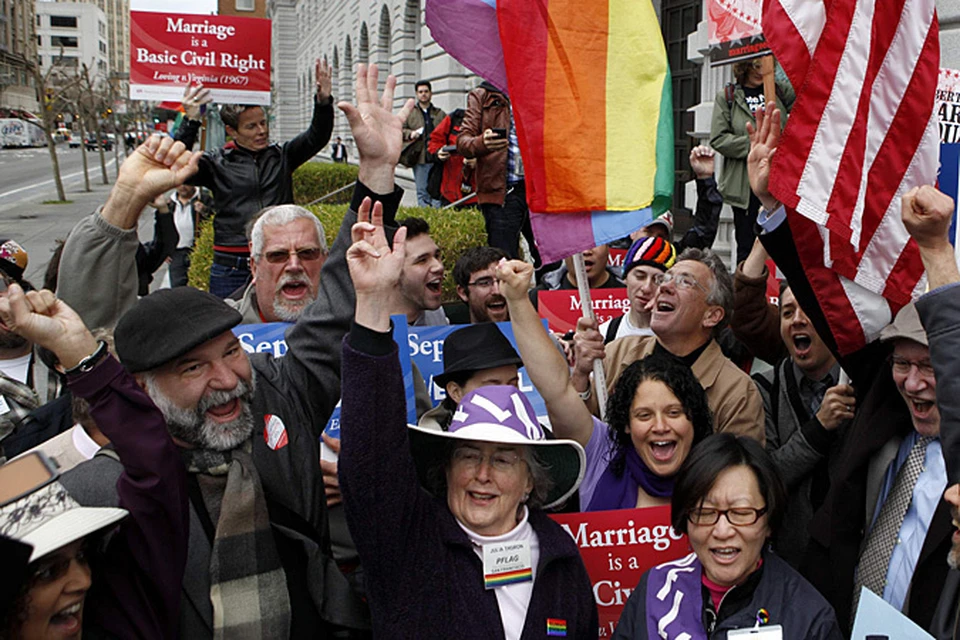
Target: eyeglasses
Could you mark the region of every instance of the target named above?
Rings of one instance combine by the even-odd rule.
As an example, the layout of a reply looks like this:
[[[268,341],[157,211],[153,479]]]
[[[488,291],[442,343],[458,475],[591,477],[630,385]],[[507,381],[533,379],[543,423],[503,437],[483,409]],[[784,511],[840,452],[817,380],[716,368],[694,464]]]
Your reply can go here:
[[[676,273],[668,272],[654,276],[654,282],[659,286],[673,282],[678,288],[685,289],[699,288],[706,296],[710,293],[699,282],[694,276],[682,273]]]
[[[467,285],[481,289],[487,289],[492,287],[501,281],[497,278],[486,276],[478,279],[472,282],[468,282]]]
[[[499,451],[487,456],[477,449],[471,448],[463,447],[455,450],[453,454],[454,463],[458,466],[462,466],[471,471],[478,469],[482,466],[484,460],[488,459],[491,467],[495,470],[501,472],[508,472],[513,470],[521,460],[521,456],[517,453],[512,451]]]
[[[893,372],[902,375],[908,375],[912,367],[916,366],[920,374],[924,376],[934,376],[934,369],[930,360],[918,361],[913,361],[897,356],[890,356],[890,361]]]
[[[292,251],[279,250],[266,252],[263,255],[267,262],[273,264],[284,264],[289,260],[291,255],[296,255],[299,261],[304,262],[311,262],[319,259],[323,253],[322,249],[317,247],[299,249]]]
[[[687,518],[690,523],[700,526],[711,526],[717,524],[721,515],[725,516],[730,524],[736,526],[748,526],[757,522],[767,511],[766,507],[760,509],[743,507],[724,510],[709,508],[697,508],[693,509],[688,513]]]

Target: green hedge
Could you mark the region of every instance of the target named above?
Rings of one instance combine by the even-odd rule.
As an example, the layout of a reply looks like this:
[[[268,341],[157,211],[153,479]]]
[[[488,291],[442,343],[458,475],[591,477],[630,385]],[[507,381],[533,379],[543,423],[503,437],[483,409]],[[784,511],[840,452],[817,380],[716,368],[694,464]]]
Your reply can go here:
[[[445,273],[443,288],[443,302],[453,302],[457,300],[453,278],[453,267],[460,255],[468,248],[485,244],[486,236],[483,218],[478,210],[472,209],[457,211],[428,208],[401,207],[397,214],[397,219],[413,216],[425,219],[430,225],[432,238],[442,250]],[[200,235],[193,250],[189,273],[189,285],[204,290],[208,289],[209,274],[213,253],[213,237],[212,218],[203,223]],[[323,223],[327,238],[328,246],[332,245],[348,205],[316,205],[309,208]]]
[[[306,205],[342,187],[353,184],[357,180],[358,172],[358,166],[341,163],[308,162],[298,168],[293,175],[294,203],[301,205]],[[325,201],[324,204],[349,204],[352,197],[353,189],[347,189]]]

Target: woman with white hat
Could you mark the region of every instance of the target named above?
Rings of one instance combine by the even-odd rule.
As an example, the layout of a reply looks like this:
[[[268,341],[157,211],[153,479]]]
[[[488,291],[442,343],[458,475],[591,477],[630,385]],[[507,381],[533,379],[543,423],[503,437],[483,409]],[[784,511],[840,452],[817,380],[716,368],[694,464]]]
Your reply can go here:
[[[68,638],[93,637],[162,639],[177,637],[181,588],[187,553],[188,514],[186,473],[161,413],[135,381],[107,351],[105,342],[97,342],[76,313],[47,290],[26,293],[15,283],[0,296],[0,321],[9,329],[52,351],[66,370],[66,380],[74,397],[87,399],[93,419],[110,441],[125,470],[116,484],[120,508],[82,508],[57,480],[57,468],[41,454],[33,453],[0,467],[0,534],[32,546],[26,581],[4,620],[0,620],[0,638]]]
[[[396,347],[390,336],[389,302],[399,277],[405,251],[404,230],[395,235],[392,252],[388,247],[374,209],[375,226],[361,220],[354,228],[354,243],[347,255],[358,299],[355,323],[343,346],[342,439],[340,477],[347,520],[365,568],[374,637],[405,638],[515,639],[554,636],[597,638],[598,618],[589,579],[573,539],[540,509],[561,502],[575,491],[583,474],[584,456],[581,446],[568,440],[547,440],[528,400],[515,386],[485,386],[462,397],[447,433],[405,425],[405,394]]]

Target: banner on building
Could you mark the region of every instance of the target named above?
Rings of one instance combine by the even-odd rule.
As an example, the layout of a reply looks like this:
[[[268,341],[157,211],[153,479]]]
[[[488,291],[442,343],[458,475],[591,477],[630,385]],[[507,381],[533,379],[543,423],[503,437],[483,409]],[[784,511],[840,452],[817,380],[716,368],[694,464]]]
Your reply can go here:
[[[576,329],[577,320],[584,315],[578,289],[564,290],[538,291],[538,312],[541,318],[547,321],[548,327],[551,331],[563,334]],[[590,293],[593,310],[598,323],[601,325],[630,311],[630,302],[625,288],[611,288],[609,289],[591,289]]]
[[[686,537],[674,531],[670,524],[670,506],[567,514],[550,515],[576,542],[592,584],[594,597],[598,608],[600,629],[599,638],[611,637],[627,600],[644,573],[654,566],[683,557],[690,553],[690,548]]]
[[[761,0],[708,0],[707,5],[708,39],[710,61],[712,65],[727,64],[767,54],[770,50],[761,31]]]
[[[180,100],[188,83],[203,83],[210,91],[215,102],[270,105],[271,35],[271,21],[265,19],[189,14],[173,14],[131,11],[131,28],[130,98],[137,100]]]

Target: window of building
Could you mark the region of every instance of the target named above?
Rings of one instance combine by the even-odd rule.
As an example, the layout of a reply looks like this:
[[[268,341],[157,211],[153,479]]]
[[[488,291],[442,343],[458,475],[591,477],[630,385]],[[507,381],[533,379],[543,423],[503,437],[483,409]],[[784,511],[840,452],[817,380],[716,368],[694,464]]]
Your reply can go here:
[[[78,37],[62,36],[53,35],[51,38],[51,46],[56,47],[74,48],[78,47]]]
[[[255,0],[235,0],[235,4],[236,10],[241,11],[255,11]]]
[[[50,27],[56,27],[77,28],[77,18],[74,16],[62,16],[50,15]]]
[[[105,42],[101,41],[99,43],[99,49],[101,53],[106,54],[107,52],[107,46]]]
[[[37,43],[38,47],[42,47],[42,36],[38,35],[37,38]]]
[[[58,56],[54,61],[54,63],[62,67],[67,68],[78,68],[79,64],[79,59],[75,57]]]
[[[42,16],[37,14],[36,19],[37,26],[42,26]],[[3,8],[5,13],[5,2]]]

